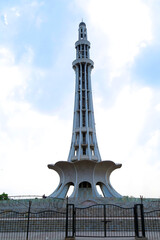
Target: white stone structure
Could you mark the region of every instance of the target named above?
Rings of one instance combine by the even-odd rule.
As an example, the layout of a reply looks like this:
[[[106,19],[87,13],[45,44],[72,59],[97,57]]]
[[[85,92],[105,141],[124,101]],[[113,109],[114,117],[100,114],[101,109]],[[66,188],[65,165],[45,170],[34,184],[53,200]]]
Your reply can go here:
[[[90,47],[90,43],[87,39],[87,32],[86,25],[83,21],[79,25],[79,40],[75,43],[76,53],[76,59],[73,63],[73,69],[75,70],[76,82],[74,110],[73,129],[71,145],[69,154],[68,161],[62,161],[58,162],[54,165],[52,164],[48,165],[49,168],[55,170],[59,174],[60,178],[60,182],[58,188],[49,196],[52,197],[65,198],[67,194],[69,188],[72,184],[74,186],[74,190],[70,198],[79,199],[94,199],[98,198],[102,196],[98,193],[96,185],[99,185],[102,191],[104,197],[122,197],[113,188],[110,183],[110,175],[112,171],[116,169],[121,167],[121,164],[116,164],[111,161],[101,161],[101,158],[97,142],[95,126],[93,104],[92,98],[91,77],[91,71],[93,68],[93,62],[90,58],[90,54],[89,51]]]

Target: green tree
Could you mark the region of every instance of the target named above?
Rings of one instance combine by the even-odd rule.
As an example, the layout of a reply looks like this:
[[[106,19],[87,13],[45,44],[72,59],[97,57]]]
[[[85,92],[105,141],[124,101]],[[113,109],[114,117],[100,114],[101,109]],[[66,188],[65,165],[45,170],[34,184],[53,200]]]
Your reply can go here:
[[[8,196],[9,195],[3,192],[4,193],[0,194],[0,200],[9,200]]]

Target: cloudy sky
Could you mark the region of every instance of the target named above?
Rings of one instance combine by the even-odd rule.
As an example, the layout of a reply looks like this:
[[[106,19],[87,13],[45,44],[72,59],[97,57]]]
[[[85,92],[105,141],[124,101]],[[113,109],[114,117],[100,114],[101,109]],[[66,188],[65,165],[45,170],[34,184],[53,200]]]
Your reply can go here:
[[[111,182],[114,188],[122,195],[129,196],[160,197],[160,65],[160,0],[13,0],[1,0],[0,5],[0,193],[5,192],[11,196],[18,195],[50,195],[58,185],[59,178],[57,173],[47,168],[47,165],[62,160],[67,160],[70,146],[72,129],[75,77],[71,62],[75,59],[75,51],[74,44],[78,37],[78,26],[83,18],[87,26],[88,32],[88,38],[91,43],[91,58],[96,65],[92,73],[92,81],[97,137],[102,159],[122,163],[122,168],[115,171],[111,176]]]

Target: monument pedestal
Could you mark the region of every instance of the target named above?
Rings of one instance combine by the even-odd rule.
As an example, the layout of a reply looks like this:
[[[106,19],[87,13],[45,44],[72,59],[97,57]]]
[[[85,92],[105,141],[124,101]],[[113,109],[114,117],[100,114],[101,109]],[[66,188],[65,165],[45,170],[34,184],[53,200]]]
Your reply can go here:
[[[60,161],[53,165],[52,164],[48,165],[49,168],[54,170],[58,173],[60,177],[60,181],[59,185],[55,191],[49,197],[60,198],[66,198],[69,187],[73,185],[74,189],[72,194],[70,198],[86,200],[92,199],[92,200],[97,198],[102,197],[98,192],[96,187],[98,184],[102,191],[104,197],[115,197],[120,199],[121,195],[115,191],[110,182],[110,176],[113,170],[121,167],[121,164],[116,164],[111,161],[107,161],[97,162],[89,160],[83,160],[79,161],[71,162]]]

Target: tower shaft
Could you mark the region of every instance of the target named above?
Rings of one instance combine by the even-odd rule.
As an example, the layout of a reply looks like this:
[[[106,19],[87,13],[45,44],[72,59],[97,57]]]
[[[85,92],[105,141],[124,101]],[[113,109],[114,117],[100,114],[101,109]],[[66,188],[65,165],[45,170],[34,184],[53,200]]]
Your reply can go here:
[[[94,63],[90,58],[90,52],[89,54],[90,47],[90,43],[87,39],[87,31],[85,23],[81,22],[79,26],[79,40],[75,43],[76,53],[76,59],[73,63],[73,68],[75,71],[76,86],[75,87],[75,97],[74,110],[73,129],[71,145],[69,154],[68,161],[71,162],[79,160],[88,160],[101,161],[101,159],[98,147],[96,135],[94,115],[92,95],[91,78],[91,71],[93,68]]]

